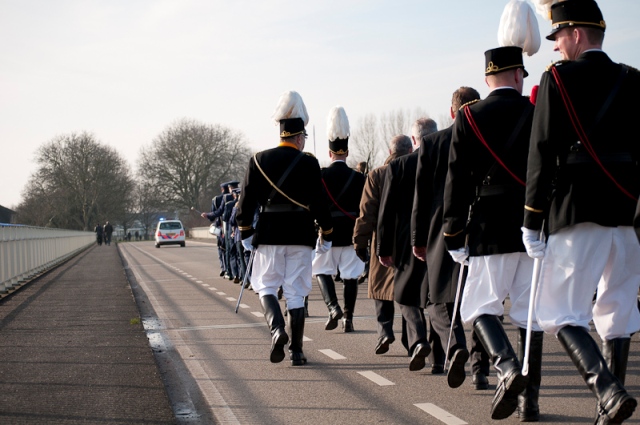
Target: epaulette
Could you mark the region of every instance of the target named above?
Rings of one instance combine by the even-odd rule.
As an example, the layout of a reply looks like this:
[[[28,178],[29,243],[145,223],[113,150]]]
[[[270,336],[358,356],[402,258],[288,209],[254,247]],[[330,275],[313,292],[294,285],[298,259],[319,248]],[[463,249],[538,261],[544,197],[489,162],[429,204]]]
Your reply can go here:
[[[624,66],[630,70],[631,72],[636,73],[640,73],[640,69],[639,71],[637,68],[630,66],[626,64],[620,63],[620,65]]]
[[[570,62],[567,60],[560,60],[556,61],[547,66],[545,71],[550,71],[552,67],[564,64],[565,63]]]
[[[465,106],[469,106],[480,101],[482,99],[475,99],[465,103],[459,107],[459,110],[462,110]]]
[[[316,158],[315,155],[309,152],[305,152],[303,153],[311,157]]]

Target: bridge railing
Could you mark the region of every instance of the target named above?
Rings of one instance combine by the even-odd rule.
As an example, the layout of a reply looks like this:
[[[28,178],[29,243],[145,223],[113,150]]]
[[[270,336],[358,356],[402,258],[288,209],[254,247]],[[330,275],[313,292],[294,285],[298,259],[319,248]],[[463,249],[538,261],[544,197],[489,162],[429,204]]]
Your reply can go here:
[[[0,293],[7,293],[10,289],[20,286],[25,282],[62,262],[91,245],[95,240],[94,232],[68,230],[6,224],[0,223]]]

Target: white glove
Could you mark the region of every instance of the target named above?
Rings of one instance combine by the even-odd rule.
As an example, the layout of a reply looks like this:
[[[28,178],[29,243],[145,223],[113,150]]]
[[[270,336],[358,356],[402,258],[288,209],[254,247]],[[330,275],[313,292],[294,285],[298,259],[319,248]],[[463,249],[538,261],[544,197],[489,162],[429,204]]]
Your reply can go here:
[[[463,265],[468,265],[469,249],[465,245],[465,247],[454,250],[450,250],[448,251],[454,261]]]
[[[536,259],[540,259],[544,257],[546,245],[545,242],[540,240],[540,233],[538,230],[534,230],[523,227],[521,229],[523,233],[522,239],[526,249],[528,255],[532,258]]]
[[[243,240],[242,241],[242,246],[243,246],[245,250],[250,251],[253,249],[252,243],[253,235]]]
[[[329,251],[332,245],[332,242],[323,240],[320,238],[317,239],[316,248],[316,253],[321,254],[325,253]]]

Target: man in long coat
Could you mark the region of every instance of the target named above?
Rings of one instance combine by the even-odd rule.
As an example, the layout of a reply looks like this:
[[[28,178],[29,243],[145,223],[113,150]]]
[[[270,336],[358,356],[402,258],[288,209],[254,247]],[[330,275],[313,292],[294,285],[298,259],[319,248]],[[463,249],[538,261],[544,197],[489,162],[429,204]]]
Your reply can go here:
[[[354,248],[361,260],[365,261],[369,256],[369,246],[373,251],[377,244],[377,228],[379,208],[385,181],[385,173],[389,162],[396,158],[410,153],[412,148],[410,140],[404,136],[395,136],[390,143],[390,155],[383,165],[369,172],[366,181],[360,204],[360,215],[356,221],[353,237]],[[385,354],[389,349],[389,345],[395,341],[393,330],[393,320],[395,312],[393,293],[393,286],[394,274],[393,269],[381,265],[376,255],[372,255],[369,261],[368,288],[368,297],[374,300],[378,329],[378,340],[375,350],[375,354]]]
[[[425,263],[417,259],[412,253],[410,238],[410,226],[415,186],[418,152],[413,153],[396,159],[390,162],[385,174],[385,182],[379,215],[377,253],[383,266],[394,266],[394,299],[399,305],[407,327],[408,344],[411,355],[410,370],[421,370],[425,365],[425,358],[433,351],[427,339],[426,321],[423,311],[427,304],[428,280]],[[437,130],[437,124],[431,119],[421,118],[413,125],[413,144],[416,148],[424,136]]]

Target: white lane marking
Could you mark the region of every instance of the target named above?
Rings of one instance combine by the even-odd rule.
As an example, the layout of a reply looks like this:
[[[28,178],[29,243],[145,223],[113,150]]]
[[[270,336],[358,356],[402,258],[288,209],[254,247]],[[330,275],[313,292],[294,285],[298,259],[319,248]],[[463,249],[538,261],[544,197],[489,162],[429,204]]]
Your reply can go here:
[[[322,350],[318,350],[318,351],[335,360],[343,360],[347,358],[343,356],[332,350],[328,349],[320,349]]]
[[[232,301],[236,301],[236,298],[230,297],[226,297],[227,300]]]
[[[227,295],[226,293],[222,292],[217,292],[217,294],[222,296]]]
[[[359,374],[370,380],[380,386],[387,386],[394,385],[396,384],[392,382],[379,375],[372,371],[363,371],[361,372],[356,372]]]
[[[249,308],[251,307],[245,304],[240,304],[240,308],[246,308],[244,309]]]
[[[432,416],[448,425],[464,425],[468,423],[461,419],[454,416],[448,412],[435,405],[431,403],[420,403],[414,405]]]
[[[195,360],[187,363],[187,367],[196,380],[207,403],[216,418],[222,423],[233,425],[240,425],[240,422],[216,386],[215,381],[207,373],[202,361]],[[182,359],[189,359],[194,358],[194,354],[189,347],[185,340],[178,334],[175,335],[176,343],[173,342],[166,332],[161,329],[157,330],[159,337],[163,342],[165,346],[170,346],[174,348]],[[172,323],[163,309],[162,305],[151,291],[149,286],[144,283],[139,282],[141,275],[134,269],[130,269],[147,295],[154,308],[158,319],[164,322],[166,326],[172,327]],[[160,262],[165,263],[151,254],[147,253],[138,247],[133,247],[140,252],[151,257]],[[123,249],[122,252],[127,259],[128,264],[132,264],[131,257],[127,249]],[[150,329],[145,329],[148,336],[153,333]],[[193,402],[188,399],[188,405],[193,406]]]
[[[199,279],[195,277],[191,277],[191,281],[192,280],[199,282],[198,280]]]
[[[303,336],[303,341],[307,342],[312,341],[313,341],[312,339],[306,336]]]
[[[196,284],[197,283],[203,284],[203,281],[199,280],[196,280]],[[204,286],[209,286],[206,284],[204,284]]]
[[[213,287],[209,287],[208,289],[213,291],[217,291],[217,288]]]
[[[264,314],[261,312],[250,312],[254,315],[261,318],[264,318]]]

